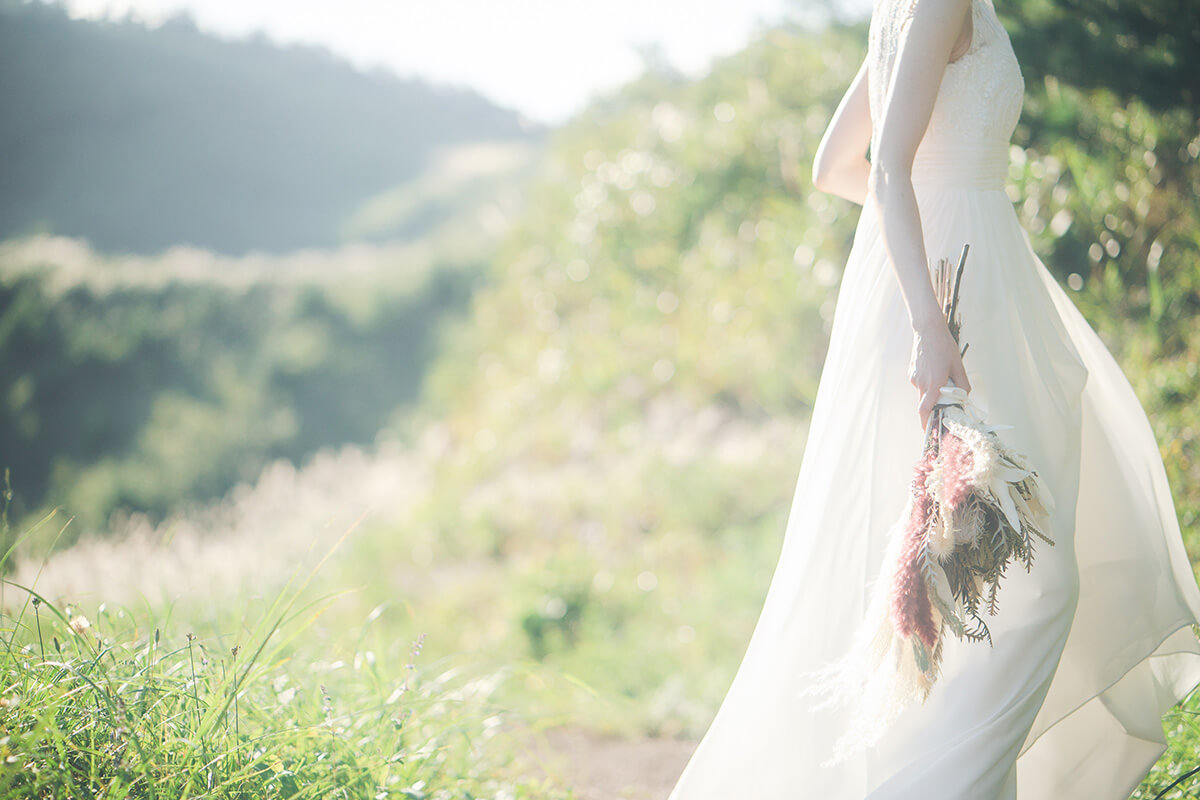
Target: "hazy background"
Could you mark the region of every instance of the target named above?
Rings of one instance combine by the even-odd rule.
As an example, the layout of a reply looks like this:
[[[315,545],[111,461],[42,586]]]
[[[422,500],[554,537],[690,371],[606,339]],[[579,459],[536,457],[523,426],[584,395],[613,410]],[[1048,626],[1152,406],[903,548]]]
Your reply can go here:
[[[316,585],[350,594],[295,648],[360,666],[359,627],[371,620],[394,664],[420,632],[432,664],[471,658],[493,678],[508,715],[567,723],[582,735],[654,736],[687,742],[704,731],[743,653],[777,559],[857,207],[811,188],[814,148],[866,49],[865,5],[792,2],[292,2],[0,2],[0,464],[9,476],[3,537],[19,545],[2,567],[16,582],[87,610],[138,603],[139,637],[168,612],[199,631],[238,629],[241,600],[268,593],[315,553],[346,537]],[[1011,153],[1010,194],[1039,254],[1118,357],[1149,413],[1167,466],[1190,555],[1200,560],[1200,325],[1200,96],[1200,5],[1182,0],[1008,0],[997,5],[1022,64],[1028,95]],[[1195,724],[1175,717],[1182,733],[1140,796],[1186,766]],[[634,772],[629,785],[671,780]]]
[[[345,2],[266,0],[69,0],[64,3],[74,17],[97,19],[126,16],[155,24],[185,11],[203,31],[220,36],[266,35],[279,44],[321,44],[363,69],[385,68],[397,74],[425,79],[431,82],[473,88],[497,104],[514,109],[540,123],[559,124],[583,107],[593,94],[613,89],[640,74],[644,56],[650,51],[691,77],[704,73],[712,57],[737,51],[759,25],[799,19],[819,21],[833,15],[862,16],[870,12],[870,0],[803,3],[792,0],[709,0],[699,4],[682,0],[586,2],[582,0],[448,0],[436,3],[413,0],[352,0]]]

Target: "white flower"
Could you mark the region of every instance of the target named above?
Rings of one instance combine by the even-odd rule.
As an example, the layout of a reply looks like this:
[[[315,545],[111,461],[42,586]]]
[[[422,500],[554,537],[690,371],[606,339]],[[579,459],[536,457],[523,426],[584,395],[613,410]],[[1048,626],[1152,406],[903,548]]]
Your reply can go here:
[[[939,512],[933,521],[928,532],[927,542],[930,552],[939,559],[944,559],[952,553],[955,542],[952,523],[943,512],[943,508],[939,506]]]
[[[925,481],[925,488],[934,502],[940,505],[943,501],[944,475],[943,462],[941,458],[937,458],[934,462],[932,467],[926,476]]]
[[[76,634],[82,636],[91,625],[88,619],[81,614],[71,617],[68,624],[71,630]]]
[[[946,419],[947,430],[961,440],[971,450],[973,466],[969,480],[972,487],[983,490],[991,485],[993,471],[999,460],[994,438],[971,423],[965,416],[955,415],[958,419]]]

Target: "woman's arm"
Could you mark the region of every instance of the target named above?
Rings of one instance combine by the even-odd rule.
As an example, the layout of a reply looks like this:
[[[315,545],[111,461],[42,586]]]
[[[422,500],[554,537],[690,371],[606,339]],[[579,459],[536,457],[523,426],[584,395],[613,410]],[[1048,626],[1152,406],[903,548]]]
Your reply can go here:
[[[947,378],[970,392],[970,386],[957,348],[934,294],[911,173],[914,156],[930,119],[944,71],[970,13],[971,0],[918,0],[912,17],[901,36],[877,136],[878,153],[874,153],[868,183],[869,193],[878,213],[884,246],[898,278],[914,334],[909,380],[922,392],[918,407],[922,428]]]
[[[869,106],[867,62],[865,58],[856,75],[839,104],[819,144],[814,161],[812,177],[814,186],[820,191],[834,194],[861,205],[865,203],[870,163],[866,158],[871,136],[871,123]]]

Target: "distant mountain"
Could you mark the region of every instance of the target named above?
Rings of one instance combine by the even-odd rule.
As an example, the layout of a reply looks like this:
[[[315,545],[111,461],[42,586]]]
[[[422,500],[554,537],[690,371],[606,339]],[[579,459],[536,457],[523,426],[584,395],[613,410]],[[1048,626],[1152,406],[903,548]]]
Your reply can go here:
[[[538,140],[544,131],[474,92],[381,73],[364,74],[319,47],[282,47],[261,38],[230,42],[200,33],[189,17],[177,17],[154,29],[129,21],[72,21],[63,9],[38,3],[0,3],[0,238],[38,231],[88,238],[100,250],[150,253],[183,242],[234,256],[256,249],[271,252],[338,245],[360,216],[363,205],[418,178],[443,147],[484,142]]]

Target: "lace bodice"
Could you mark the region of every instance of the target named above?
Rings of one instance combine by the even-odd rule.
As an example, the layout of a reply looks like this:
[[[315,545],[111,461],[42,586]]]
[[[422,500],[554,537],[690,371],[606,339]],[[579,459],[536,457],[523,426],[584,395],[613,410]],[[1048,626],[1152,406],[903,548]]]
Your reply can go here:
[[[967,52],[946,67],[926,133],[919,145],[913,167],[913,182],[943,182],[1002,189],[1008,162],[1008,145],[1021,112],[1024,95],[1024,81],[1008,35],[995,13],[991,0],[971,0],[973,25],[972,40]],[[868,41],[869,98],[872,123],[872,152],[876,152],[877,138],[900,36],[913,13],[916,0],[875,0]]]

